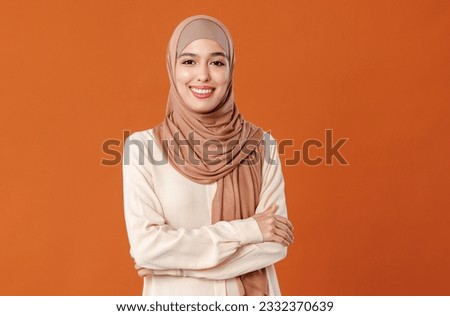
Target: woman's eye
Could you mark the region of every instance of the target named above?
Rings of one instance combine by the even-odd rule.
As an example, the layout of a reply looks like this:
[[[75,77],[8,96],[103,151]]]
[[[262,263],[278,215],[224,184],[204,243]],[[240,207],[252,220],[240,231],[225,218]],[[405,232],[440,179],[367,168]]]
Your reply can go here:
[[[223,62],[219,61],[214,61],[210,63],[216,66],[224,66],[225,64]]]
[[[182,62],[182,64],[189,65],[193,65],[194,63],[194,61],[192,60],[186,60]]]

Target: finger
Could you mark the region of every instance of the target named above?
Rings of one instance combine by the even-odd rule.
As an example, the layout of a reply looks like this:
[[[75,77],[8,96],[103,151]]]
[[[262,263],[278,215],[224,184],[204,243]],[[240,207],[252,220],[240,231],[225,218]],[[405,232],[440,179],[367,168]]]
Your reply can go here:
[[[139,270],[143,268],[137,264],[135,264],[134,268],[137,270]]]
[[[146,269],[144,268],[138,271],[139,278],[140,277],[144,278],[145,277],[152,276],[152,271],[150,269]]]
[[[284,232],[288,235],[291,241],[292,242],[294,238],[292,230],[288,226],[283,223],[279,222],[276,222],[275,225],[275,227]]]
[[[289,237],[286,232],[284,232],[280,230],[274,229],[267,241],[271,241],[279,243],[283,245],[288,246],[290,245]]]
[[[285,246],[289,246],[288,240],[287,242],[284,238],[283,238],[277,235],[275,235],[273,239],[273,241],[277,242]]]
[[[277,221],[281,222],[286,225],[292,230],[293,230],[293,226],[292,224],[286,217],[278,215],[276,215],[274,216]]]
[[[292,224],[289,220],[284,217],[277,216],[276,218],[275,216],[276,221],[275,223],[280,225],[284,225],[286,227],[291,231],[293,231],[294,228]]]
[[[289,225],[289,222],[282,218],[278,217],[274,217],[274,223],[275,225],[280,227],[280,228],[284,227],[287,230],[291,230],[291,225]]]
[[[291,244],[293,241],[292,235],[290,233],[280,229],[275,229],[274,234],[282,238],[289,244]]]

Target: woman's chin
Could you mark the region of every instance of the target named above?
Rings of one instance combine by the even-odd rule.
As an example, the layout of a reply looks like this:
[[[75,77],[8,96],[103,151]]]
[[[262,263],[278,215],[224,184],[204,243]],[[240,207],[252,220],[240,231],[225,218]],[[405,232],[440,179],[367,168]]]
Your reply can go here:
[[[197,103],[193,103],[187,104],[187,107],[193,112],[202,114],[210,112],[216,108],[216,105],[214,104],[207,104],[201,103],[195,102]]]

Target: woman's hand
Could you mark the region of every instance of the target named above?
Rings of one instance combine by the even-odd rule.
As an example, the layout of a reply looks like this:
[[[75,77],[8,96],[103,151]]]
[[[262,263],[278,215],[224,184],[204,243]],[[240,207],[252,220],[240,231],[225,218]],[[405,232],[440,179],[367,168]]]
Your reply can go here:
[[[261,213],[256,214],[252,216],[257,222],[263,236],[263,241],[272,241],[280,243],[286,246],[290,245],[293,241],[293,227],[290,221],[286,218],[282,216],[274,214],[278,207],[276,204],[274,204]]]
[[[142,267],[136,264],[135,263],[135,268],[137,271],[139,277],[143,278],[148,277],[152,277],[153,275],[153,270],[145,268]]]

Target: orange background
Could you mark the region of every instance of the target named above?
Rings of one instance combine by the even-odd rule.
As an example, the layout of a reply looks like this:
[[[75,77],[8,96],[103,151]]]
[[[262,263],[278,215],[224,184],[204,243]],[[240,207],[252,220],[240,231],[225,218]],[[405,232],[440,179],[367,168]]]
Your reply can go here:
[[[450,3],[446,1],[162,1],[0,1],[0,64],[1,148],[0,295],[140,295],[141,285],[130,258],[123,216],[121,166],[105,167],[99,162],[112,157],[102,152],[102,143],[109,139],[121,139],[124,130],[136,131],[151,128],[163,119],[168,88],[165,66],[165,49],[173,28],[185,17],[195,14],[209,14],[222,20],[229,28],[235,40],[237,58],[235,88],[237,104],[246,118],[269,131],[278,139],[294,139],[294,145],[282,158],[283,162],[309,138],[324,140],[325,129],[333,129],[335,142],[340,138],[350,138],[340,151],[351,165],[313,166],[302,164],[284,167],[289,215],[295,226],[296,238],[286,260],[277,265],[282,292],[289,295],[450,295],[450,222],[448,193],[450,76]],[[323,148],[310,153],[323,156]]]

